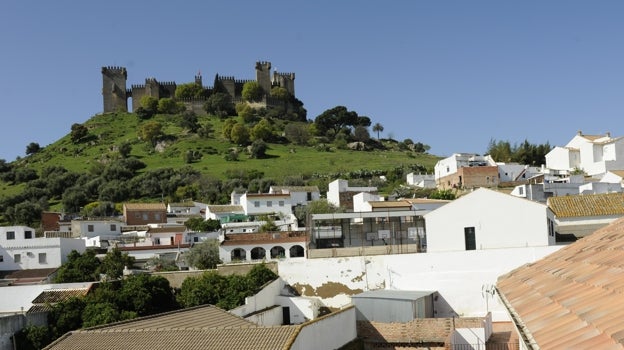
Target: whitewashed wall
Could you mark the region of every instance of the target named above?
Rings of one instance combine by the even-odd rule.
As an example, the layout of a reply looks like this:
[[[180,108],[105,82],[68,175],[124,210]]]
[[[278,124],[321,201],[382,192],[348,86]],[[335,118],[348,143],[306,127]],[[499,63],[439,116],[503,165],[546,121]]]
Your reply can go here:
[[[485,249],[542,246],[554,244],[554,240],[549,241],[547,222],[547,206],[542,204],[484,188],[480,188],[442,207],[424,215],[426,224],[427,246],[427,252],[466,250],[464,227],[475,227],[476,250]]]
[[[478,251],[465,251],[337,258],[286,260],[277,262],[280,277],[301,292],[302,296],[319,297],[325,306],[337,308],[351,303],[351,295],[374,289],[386,289],[432,291],[438,292],[434,302],[436,317],[469,316],[484,316],[488,310],[493,312],[493,320],[509,320],[504,306],[483,290],[490,290],[500,276],[524,264],[533,262],[561,248],[562,246],[482,250]]]
[[[297,350],[334,349],[340,348],[357,337],[355,307],[348,307],[350,308],[333,313],[323,318],[317,322],[312,322],[302,327],[297,336],[290,349]]]

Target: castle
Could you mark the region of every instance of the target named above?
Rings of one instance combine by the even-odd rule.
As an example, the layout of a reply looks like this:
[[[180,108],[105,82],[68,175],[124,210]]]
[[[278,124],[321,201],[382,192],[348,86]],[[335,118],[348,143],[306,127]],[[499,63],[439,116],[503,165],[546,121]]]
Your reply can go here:
[[[125,67],[108,66],[102,68],[102,76],[103,86],[102,90],[103,100],[103,113],[122,111],[128,111],[128,99],[132,97],[132,112],[136,111],[141,105],[142,96],[151,96],[157,98],[175,98],[176,82],[160,82],[153,78],[146,78],[145,84],[131,85],[130,89],[126,88],[127,76],[127,71]],[[256,62],[256,81],[264,92],[263,98],[257,105],[264,107],[276,104],[270,97],[271,88],[278,86],[286,89],[291,95],[295,97],[295,73],[279,73],[275,70],[271,78],[271,62]],[[216,74],[213,86],[206,88],[207,94],[206,98],[178,100],[185,104],[187,109],[197,112],[203,112],[203,104],[209,95],[215,92],[224,92],[231,96],[233,103],[241,102],[243,85],[252,80],[239,80],[231,76],[220,76]],[[203,87],[202,77],[199,73],[193,81]]]

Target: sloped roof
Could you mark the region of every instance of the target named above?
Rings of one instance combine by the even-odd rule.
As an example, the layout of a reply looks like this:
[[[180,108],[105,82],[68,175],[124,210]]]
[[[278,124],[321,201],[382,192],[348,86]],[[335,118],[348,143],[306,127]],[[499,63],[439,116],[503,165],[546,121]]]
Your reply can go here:
[[[57,289],[43,290],[32,302],[35,304],[52,303],[56,303],[60,302],[76,297],[84,297],[89,291],[89,287],[83,288]]]
[[[285,190],[292,192],[320,192],[318,186],[271,186],[271,189],[279,192]]]
[[[123,203],[124,207],[128,210],[159,210],[166,211],[166,207],[164,203]]]
[[[620,177],[624,178],[624,170],[610,170],[609,172],[614,174]]]
[[[368,202],[372,208],[410,208],[412,204],[404,200],[399,200],[397,201],[370,201]]]
[[[50,345],[45,349],[64,350],[77,350],[82,349],[97,350],[130,348],[140,350],[169,350],[206,349],[210,350],[233,349],[253,349],[264,350],[287,349],[299,332],[300,326],[286,326],[262,327],[213,306],[206,305],[142,318],[88,329],[69,332]]]
[[[540,349],[622,349],[624,342],[624,217],[536,262],[516,269],[498,278],[497,286],[499,294],[508,308],[515,322],[523,332],[525,342],[538,344]]]
[[[547,202],[549,207],[557,217],[561,218],[568,217],[596,216],[617,215],[624,215],[624,193],[608,193],[604,194],[591,194],[581,195],[559,196],[550,197]]]
[[[179,202],[177,203],[169,203],[169,206],[172,207],[195,207],[195,203],[193,202]]]
[[[231,213],[240,212],[244,212],[242,205],[207,205],[207,210],[212,213],[226,213],[233,212]]]

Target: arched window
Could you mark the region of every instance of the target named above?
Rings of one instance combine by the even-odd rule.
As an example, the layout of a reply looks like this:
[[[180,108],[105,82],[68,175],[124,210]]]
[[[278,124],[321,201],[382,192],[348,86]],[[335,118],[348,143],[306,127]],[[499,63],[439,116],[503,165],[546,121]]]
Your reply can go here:
[[[299,245],[293,245],[289,250],[290,256],[291,258],[298,257],[305,257],[305,251],[303,247]]]
[[[274,259],[285,258],[285,250],[283,247],[279,246],[275,246],[270,250],[271,256],[271,258]]]
[[[266,252],[264,248],[260,247],[256,247],[251,250],[251,259],[254,260],[261,260],[265,258],[266,256]]]

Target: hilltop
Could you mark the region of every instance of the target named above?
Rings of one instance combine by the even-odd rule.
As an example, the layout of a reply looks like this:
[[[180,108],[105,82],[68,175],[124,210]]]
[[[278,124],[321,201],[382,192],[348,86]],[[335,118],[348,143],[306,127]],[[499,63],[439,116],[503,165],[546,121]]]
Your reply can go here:
[[[327,183],[337,178],[360,179],[369,183],[374,180],[387,193],[405,181],[405,174],[414,171],[431,171],[439,157],[412,151],[408,142],[372,138],[362,145],[368,150],[351,150],[346,143],[324,143],[322,139],[311,139],[306,146],[289,143],[277,130],[283,130],[282,121],[273,121],[277,142],[266,142],[266,151],[262,158],[250,158],[249,147],[235,144],[223,136],[222,130],[228,123],[241,117],[222,118],[200,114],[196,120],[205,132],[193,132],[184,126],[185,114],[157,114],[146,120],[141,119],[134,113],[119,112],[95,115],[83,123],[72,125],[69,133],[52,144],[38,148],[25,157],[4,165],[0,171],[0,210],[13,224],[23,220],[16,220],[16,206],[32,203],[40,210],[70,211],[68,195],[78,193],[74,210],[107,202],[138,200],[181,200],[190,197],[208,202],[226,202],[232,190],[266,191],[271,184],[288,185],[317,185],[324,192],[327,188]],[[161,132],[155,143],[145,140],[145,126],[148,122],[160,124]],[[126,193],[106,193],[128,186]],[[381,183],[376,179],[383,174],[389,181]],[[219,196],[205,194],[220,190]],[[76,134],[79,130],[85,134],[77,139]],[[171,186],[163,185],[170,180]]]

